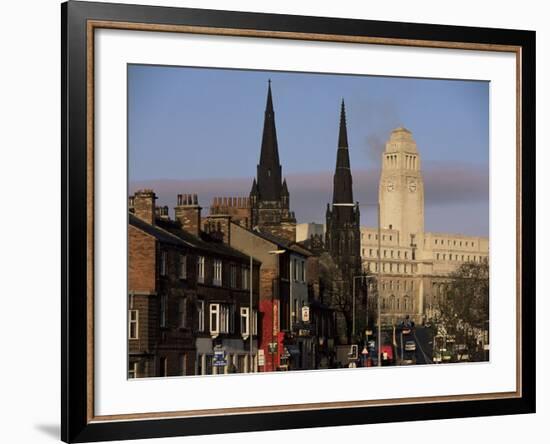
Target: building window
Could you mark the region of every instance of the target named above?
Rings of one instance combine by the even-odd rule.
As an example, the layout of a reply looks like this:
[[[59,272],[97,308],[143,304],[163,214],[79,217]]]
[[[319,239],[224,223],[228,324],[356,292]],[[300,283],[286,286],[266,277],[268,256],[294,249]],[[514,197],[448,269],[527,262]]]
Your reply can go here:
[[[205,316],[204,310],[205,306],[205,302],[203,301],[198,301],[197,305],[198,317],[198,330],[199,332],[203,332],[205,328],[204,321],[205,321],[204,314]]]
[[[371,234],[368,234],[368,238],[370,241],[371,237]]]
[[[187,327],[187,299],[188,298],[184,297],[180,299],[178,307],[178,323],[180,328],[184,328]]]
[[[257,335],[258,333],[258,312],[257,310],[253,310],[252,313],[252,333],[253,335]]]
[[[179,275],[180,279],[187,279],[187,256],[180,254],[179,259]]]
[[[129,364],[128,374],[128,378],[131,379],[137,378],[138,376],[138,362],[134,362]]]
[[[210,304],[210,333],[215,334],[228,333],[234,328],[231,319],[231,313],[235,312],[226,304]]]
[[[404,258],[407,259],[408,255],[407,251],[405,251],[404,254]]]
[[[249,334],[249,307],[241,307],[240,312],[240,319],[241,325],[240,329],[243,336],[248,336]]]
[[[166,275],[167,265],[167,253],[166,251],[162,251],[161,253],[160,270],[160,274],[161,276],[165,276]]]
[[[436,253],[436,259],[439,260],[440,256],[440,254],[438,253]]]
[[[300,277],[302,282],[304,282],[306,281],[305,266],[305,261],[301,261],[301,275]]]
[[[168,362],[167,357],[161,357],[160,359],[159,372],[159,376],[164,377],[168,376]]]
[[[439,244],[438,243],[438,241],[436,238],[435,240],[435,245]]]
[[[180,359],[181,367],[181,375],[185,375],[184,376],[188,374],[187,372],[187,368],[188,364],[187,354],[183,353],[185,354],[182,354]]]
[[[161,295],[160,300],[160,327],[162,328],[166,327],[167,319],[167,296],[165,295]]]
[[[395,257],[394,256],[394,251],[392,250],[391,249],[390,254],[391,258]]]
[[[293,273],[294,281],[298,281],[298,263],[297,259],[294,259],[293,262]]]
[[[390,235],[389,238],[390,241],[392,241],[392,235]]]
[[[365,256],[365,250],[363,247],[362,252],[362,256]]]
[[[215,259],[213,265],[214,270],[213,279],[213,285],[217,286],[221,286],[222,284],[222,261],[218,259]]]
[[[138,339],[139,331],[139,315],[138,310],[129,310],[128,327],[129,333],[129,339]]]
[[[220,305],[220,324],[219,329],[220,333],[229,333],[230,331],[230,315],[231,311],[229,305],[223,304],[224,305]]]
[[[233,264],[231,264],[230,271],[230,284],[232,288],[236,288],[237,286],[237,265]]]
[[[204,256],[199,256],[197,259],[197,281],[200,283],[204,283],[205,277],[205,260]]]
[[[219,332],[219,308],[220,308],[219,304],[210,304],[210,333],[214,334],[218,334]]]
[[[242,288],[246,290],[249,290],[250,288],[250,279],[249,268],[245,266],[243,266],[242,269]]]

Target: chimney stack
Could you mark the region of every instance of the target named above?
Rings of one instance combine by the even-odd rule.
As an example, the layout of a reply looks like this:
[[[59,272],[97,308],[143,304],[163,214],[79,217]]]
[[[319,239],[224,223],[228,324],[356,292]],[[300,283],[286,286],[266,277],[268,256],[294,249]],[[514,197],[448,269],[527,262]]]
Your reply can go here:
[[[156,209],[156,216],[161,219],[164,220],[169,220],[169,210],[168,206],[157,206]]]
[[[155,223],[155,204],[156,196],[152,189],[145,189],[136,191],[133,198],[133,211],[136,216],[147,223],[154,225]]]
[[[182,228],[195,236],[199,236],[201,224],[201,208],[198,203],[198,199],[197,194],[178,194],[177,199],[177,205],[175,208],[175,219],[180,222]]]

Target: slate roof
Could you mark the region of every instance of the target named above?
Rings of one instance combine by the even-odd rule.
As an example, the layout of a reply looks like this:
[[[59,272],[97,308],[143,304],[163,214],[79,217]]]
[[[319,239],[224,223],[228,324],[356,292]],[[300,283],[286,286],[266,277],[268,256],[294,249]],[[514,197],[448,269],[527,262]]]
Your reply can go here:
[[[200,238],[182,229],[178,223],[174,221],[158,219],[156,221],[156,225],[152,225],[140,219],[133,214],[129,212],[129,224],[154,237],[161,242],[177,246],[192,248],[208,254],[243,260],[251,260],[249,256],[219,241],[212,240],[208,235],[204,235]],[[260,262],[254,259],[255,264],[260,264]]]
[[[267,232],[259,230],[253,230],[251,232],[275,244],[282,249],[289,250],[307,257],[313,255],[309,250],[293,241],[279,237]]]

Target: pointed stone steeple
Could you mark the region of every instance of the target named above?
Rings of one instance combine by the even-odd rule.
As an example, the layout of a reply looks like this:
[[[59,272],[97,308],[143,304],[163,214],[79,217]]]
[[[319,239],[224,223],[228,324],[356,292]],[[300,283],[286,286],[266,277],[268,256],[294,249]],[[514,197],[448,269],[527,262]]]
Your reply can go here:
[[[269,80],[267,94],[259,164],[257,166],[257,176],[254,181],[250,195],[251,207],[251,226],[289,240],[295,241],[296,220],[294,214],[289,208],[289,193],[286,181],[282,181],[282,170],[279,158],[273,99],[271,85],[271,80]]]
[[[264,119],[264,123],[260,158],[260,162],[257,168],[257,179],[259,195],[260,199],[270,201],[276,201],[280,199],[281,193],[281,166],[279,160],[278,147],[275,122],[275,115],[273,105],[271,86],[271,81],[269,81],[267,99]]]
[[[345,105],[344,100],[343,98],[341,104],[340,125],[339,134],[338,147],[348,147],[347,129],[346,124],[346,120]]]
[[[333,196],[332,205],[327,204],[326,221],[325,246],[341,273],[343,287],[348,294],[352,293],[354,278],[362,272],[360,234],[360,216],[359,205],[353,201],[352,180],[348,144],[345,105],[342,99],[340,115],[340,121],[337,152],[333,186]],[[345,338],[350,344],[353,339],[351,334],[352,328],[349,321],[352,317],[351,310],[336,321],[345,325]]]
[[[342,100],[341,108],[339,133],[336,166],[334,177],[333,190],[333,203],[346,204],[354,203],[353,202],[352,178],[351,174],[349,154],[346,121],[344,100]]]

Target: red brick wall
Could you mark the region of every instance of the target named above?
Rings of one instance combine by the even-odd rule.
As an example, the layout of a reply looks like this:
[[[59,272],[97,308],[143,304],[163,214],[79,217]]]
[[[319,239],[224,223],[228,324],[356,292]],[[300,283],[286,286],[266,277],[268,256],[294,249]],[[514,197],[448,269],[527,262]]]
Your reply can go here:
[[[130,225],[128,227],[128,249],[129,253],[128,262],[128,292],[135,292],[154,293],[156,289],[156,283],[155,279],[156,269],[156,243],[155,239],[147,235],[140,230]]]

